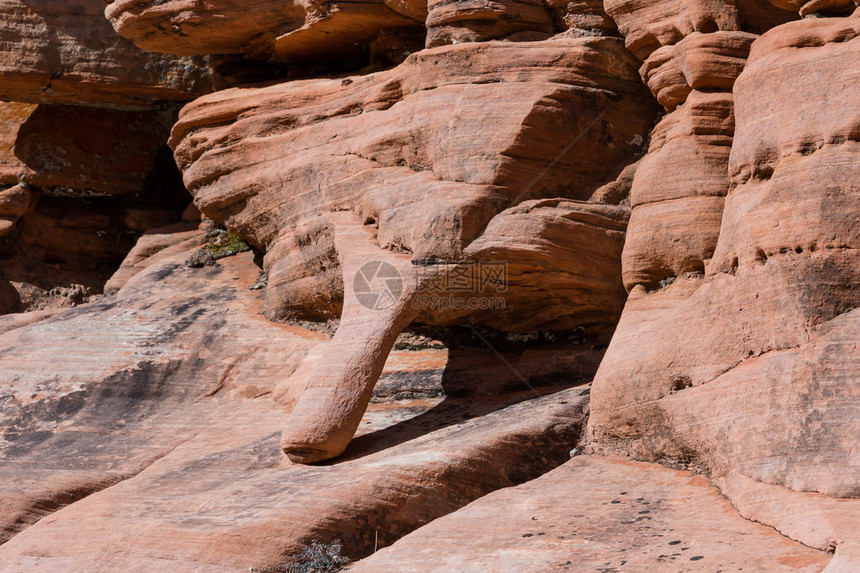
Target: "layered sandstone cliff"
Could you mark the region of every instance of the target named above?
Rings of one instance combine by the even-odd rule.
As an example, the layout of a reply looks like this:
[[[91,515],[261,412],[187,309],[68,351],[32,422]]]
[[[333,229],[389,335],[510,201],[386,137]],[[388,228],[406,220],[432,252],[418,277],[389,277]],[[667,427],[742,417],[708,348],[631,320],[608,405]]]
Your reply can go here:
[[[188,200],[165,142],[180,104],[213,90],[214,75],[205,58],[168,56],[140,51],[128,40],[116,35],[102,16],[103,4],[97,0],[59,0],[47,2],[0,1],[0,99],[11,101],[0,106],[0,283],[14,283],[19,301],[13,307],[34,309],[59,304],[76,304],[102,292],[102,287],[143,231],[177,221]]]
[[[336,539],[359,570],[856,570],[860,563],[858,435],[860,258],[860,11],[857,0],[366,1],[0,0],[0,255],[0,571],[241,570],[284,567]]]

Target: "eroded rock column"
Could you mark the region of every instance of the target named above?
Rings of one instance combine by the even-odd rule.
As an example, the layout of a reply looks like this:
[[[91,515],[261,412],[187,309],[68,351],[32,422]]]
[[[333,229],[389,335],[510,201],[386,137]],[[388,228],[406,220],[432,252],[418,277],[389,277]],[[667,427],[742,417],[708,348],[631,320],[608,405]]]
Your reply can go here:
[[[647,3],[607,2],[607,10],[616,20],[629,48],[644,61],[641,71],[642,78],[667,113],[652,132],[649,150],[636,173],[631,192],[632,213],[623,258],[624,285],[630,290],[639,285],[652,289],[686,273],[704,274],[705,263],[712,255],[719,231],[724,199],[729,187],[728,163],[734,129],[732,85],[744,66],[750,45],[756,36],[740,30],[739,16],[733,2],[695,2],[682,7],[668,2]]]
[[[327,215],[334,227],[335,243],[343,276],[344,292],[343,309],[337,331],[316,366],[310,373],[300,398],[291,413],[281,439],[281,448],[293,462],[310,463],[339,456],[350,442],[370,401],[371,394],[397,336],[413,319],[419,310],[413,303],[423,290],[412,270],[411,257],[381,249],[375,244],[372,234],[352,212],[340,212]]]
[[[722,217],[678,217],[655,218],[650,228],[637,222],[639,187],[634,179],[634,205],[625,253],[624,273],[630,294],[618,328],[594,382],[589,428],[593,451],[619,451],[635,457],[695,469],[709,475],[733,498],[746,516],[772,525],[782,532],[818,549],[850,547],[856,538],[843,510],[856,506],[858,475],[852,454],[859,428],[847,412],[860,404],[860,391],[854,374],[860,366],[856,344],[858,295],[858,156],[856,145],[858,130],[858,12],[837,18],[825,11],[816,17],[780,25],[751,43],[749,60],[733,86],[735,129],[725,173],[714,170],[712,182],[725,181]],[[707,97],[719,102],[719,93],[696,94],[695,89],[669,118]],[[680,187],[694,201],[705,184],[690,175]],[[668,103],[686,92],[662,81],[658,96]],[[635,178],[647,177],[650,158],[646,156]],[[694,160],[677,148],[680,169]],[[720,105],[711,103],[706,118],[719,118]],[[697,141],[702,127],[685,130]],[[650,86],[663,74],[652,73]],[[701,166],[692,175],[708,174]],[[697,269],[683,265],[695,259]]]

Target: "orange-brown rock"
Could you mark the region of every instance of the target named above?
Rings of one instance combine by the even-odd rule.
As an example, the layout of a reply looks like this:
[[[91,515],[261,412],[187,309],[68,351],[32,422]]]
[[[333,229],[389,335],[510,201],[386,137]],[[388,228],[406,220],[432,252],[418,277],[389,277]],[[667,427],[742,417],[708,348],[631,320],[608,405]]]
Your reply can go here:
[[[200,232],[197,223],[180,222],[170,226],[150,229],[143,233],[116,271],[105,284],[103,290],[106,295],[111,295],[116,293],[136,275],[151,266],[204,245],[207,241],[205,234]]]
[[[677,13],[671,11],[669,4],[611,3],[606,9],[615,14],[623,33],[629,27],[626,40],[628,46],[646,59],[640,71],[643,80],[657,99],[670,113],[652,130],[649,150],[634,178],[631,194],[632,211],[623,259],[624,284],[629,291],[637,285],[653,288],[686,273],[702,273],[716,246],[725,195],[729,189],[728,162],[734,128],[732,86],[744,67],[755,34],[729,29],[725,31],[715,24],[719,19],[708,20],[705,14],[724,14],[728,23],[735,4],[726,5],[727,12],[720,12],[718,3],[676,3]],[[652,36],[636,36],[650,29]]]
[[[530,483],[493,493],[423,527],[350,568],[355,572],[400,571],[405,573],[431,571],[493,572],[594,571],[716,571],[768,570],[820,572],[833,556],[784,538],[768,527],[742,519],[727,501],[701,477],[655,465],[593,456],[580,456]]]
[[[557,27],[564,29],[571,29],[611,35],[618,32],[614,22],[605,12],[602,0],[546,0],[546,4],[551,10],[555,18]]]
[[[76,106],[0,103],[0,272],[17,287],[26,308],[33,309],[48,303],[53,290],[75,288],[96,295],[135,242],[135,233],[176,222],[188,199],[166,141],[176,111],[132,111]]]
[[[856,528],[847,525],[839,510],[857,511],[859,474],[855,455],[858,420],[848,412],[857,410],[860,398],[856,375],[860,365],[857,346],[860,267],[858,221],[860,200],[858,149],[860,85],[857,67],[860,13],[847,18],[806,19],[772,29],[753,44],[747,66],[734,85],[736,126],[728,172],[731,181],[715,251],[703,277],[686,276],[652,293],[635,286],[594,384],[590,430],[597,451],[624,451],[640,457],[702,468],[745,504],[746,512],[811,546],[821,549],[857,546]],[[799,527],[809,506],[809,491],[844,500],[839,503],[822,503],[815,524],[829,524],[829,534],[822,534],[822,525]],[[750,497],[755,485],[778,493],[780,504],[767,512]],[[637,240],[631,223],[627,242]]]
[[[660,103],[669,110],[684,102],[692,90],[718,91],[730,91],[737,77],[743,69],[748,55],[750,46],[757,36],[744,32],[720,32],[709,34],[694,32],[676,44],[663,47],[653,52],[645,62],[641,70],[643,79]]]
[[[335,457],[344,452],[356,431],[370,401],[373,389],[382,371],[388,355],[398,335],[414,318],[420,309],[413,303],[423,291],[423,279],[411,276],[411,256],[379,250],[370,232],[355,215],[349,212],[340,212],[328,216],[334,227],[335,245],[343,275],[344,301],[341,319],[328,351],[309,374],[301,397],[290,414],[290,421],[281,438],[281,447],[293,462],[310,463]],[[379,290],[372,288],[379,283]]]
[[[281,28],[295,29],[298,22],[303,20],[305,10],[311,8],[311,3],[278,3],[249,1],[213,3],[191,3],[173,0],[144,2],[125,0],[110,0],[104,10],[116,32],[130,39],[140,48],[148,51],[187,55],[228,54],[247,53],[251,55],[264,54],[271,49],[271,45]]]
[[[0,382],[4,397],[0,466],[3,545],[0,549],[0,570],[183,568],[232,570],[278,566],[313,539],[341,539],[349,556],[364,556],[423,524],[493,490],[529,480],[565,461],[585,424],[587,390],[575,388],[541,398],[517,377],[511,388],[504,365],[490,350],[473,349],[471,354],[434,346],[394,351],[385,369],[385,384],[362,422],[359,436],[339,463],[316,467],[291,465],[278,448],[279,417],[301,391],[303,364],[329,344],[321,334],[264,320],[259,291],[247,290],[259,271],[250,252],[220,260],[218,265],[194,270],[183,264],[190,251],[152,258],[112,297],[28,323],[0,318]],[[503,354],[535,386],[548,370],[543,349]],[[571,368],[587,378],[599,359],[600,351],[567,347]],[[70,358],[49,381],[43,374],[59,353]],[[163,244],[174,233],[177,245],[192,238],[193,232],[164,230]],[[555,368],[564,346],[553,345]],[[88,551],[80,551],[80,538],[90,539]]]
[[[7,331],[2,339],[0,387],[4,396],[0,467],[4,485],[0,501],[4,539],[61,506],[134,475],[197,432],[209,415],[204,408],[193,415],[194,401],[219,392],[251,397],[274,389],[266,381],[281,380],[319,337],[275,325],[256,315],[256,296],[246,288],[257,276],[249,253],[218,266],[192,270],[183,265],[187,252],[144,270],[113,298],[66,311],[60,315]],[[247,368],[256,374],[239,388],[232,386],[233,379]],[[59,354],[64,357],[61,370],[50,366]],[[234,352],[245,342],[256,352]],[[46,368],[58,373],[48,383],[44,374]],[[4,567],[9,567],[9,560],[0,557]],[[54,349],[41,355],[39,349]]]
[[[570,327],[575,325],[602,339],[609,339],[623,294],[617,271],[627,211],[622,207],[555,201],[527,202],[494,218],[485,233],[468,247],[465,255],[479,264],[434,264],[414,271],[411,256],[379,250],[371,233],[354,214],[344,212],[327,215],[335,229],[335,246],[344,278],[344,305],[340,323],[326,354],[308,375],[308,381],[283,433],[281,446],[293,461],[308,463],[337,456],[345,450],[358,426],[397,334],[423,313],[436,323],[444,319],[487,323],[510,331]],[[490,269],[499,269],[490,279],[506,282],[500,293],[486,305],[454,305],[455,300],[471,304],[490,294],[470,283],[452,290],[451,282],[482,280],[477,276]],[[551,296],[556,298],[536,315],[531,309],[534,300],[549,301]],[[377,293],[365,287],[379,279],[386,288]],[[551,267],[554,271],[534,277],[536,268]],[[484,261],[502,261],[491,266]],[[464,266],[466,274],[456,272]]]
[[[423,34],[423,29],[418,22],[391,9],[382,1],[340,1],[330,3],[323,9],[314,2],[309,2],[303,8],[303,15],[295,24],[278,35],[273,42],[273,57],[278,60],[294,63],[308,63],[312,65],[354,58],[361,60],[369,52],[371,44],[380,33],[388,29],[398,29],[406,27],[415,27],[418,35]]]
[[[423,24],[427,18],[428,8],[428,0],[385,0],[385,5],[399,13],[414,19]]]
[[[431,47],[467,42],[478,42],[509,37],[517,34],[530,40],[544,39],[552,35],[556,30],[553,16],[543,0],[499,0],[491,2],[480,0],[428,0],[427,31],[427,47]]]
[[[615,21],[621,34],[625,37],[626,46],[640,59],[644,61],[658,48],[675,44],[696,31],[705,34],[721,31],[735,31],[740,30],[737,8],[734,0],[674,0],[654,2],[646,0],[604,0],[605,10]]]
[[[631,192],[632,211],[623,256],[623,274],[625,287],[630,290],[638,284],[651,288],[657,286],[661,281],[687,273],[704,273],[705,262],[713,255],[720,229],[724,199],[729,187],[728,165],[734,127],[732,95],[728,93],[693,91],[683,105],[662,119],[652,132],[649,152],[641,161],[633,181]]]
[[[22,168],[22,163],[15,155],[14,149],[20,127],[34,111],[36,106],[22,103],[0,103],[0,185],[13,185],[19,183],[19,172]]]
[[[582,207],[575,216],[569,204],[545,209],[546,219],[530,228],[512,216],[487,229],[487,241],[470,252],[468,247],[503,208],[533,197],[560,196],[582,199],[638,148],[651,106],[632,77],[632,60],[613,37],[560,39],[538,43],[442,47],[412,56],[394,70],[370,77],[288,83],[259,89],[226,91],[197,101],[183,111],[170,141],[200,211],[243,235],[267,252],[265,263],[271,285],[269,307],[273,315],[308,307],[315,316],[345,300],[332,354],[310,376],[311,384],[294,412],[283,439],[284,448],[294,460],[311,461],[333,457],[343,451],[355,429],[394,339],[422,310],[433,323],[483,319],[506,330],[591,327],[607,337],[620,299],[616,262],[625,216],[623,209]],[[494,255],[505,256],[522,249],[507,296],[514,307],[504,314],[443,307],[435,302],[448,293],[430,285],[454,272],[462,258],[481,261]],[[384,261],[387,281],[397,281],[397,291],[382,289],[393,300],[383,310],[353,297],[353,279],[364,263]],[[543,282],[568,283],[571,294],[553,299],[543,313],[531,312],[528,302],[539,299],[546,305],[546,293],[529,275],[549,266],[541,260],[558,255],[571,258],[566,265],[552,265]],[[507,226],[538,232],[537,241],[502,247]],[[596,252],[581,248],[592,237],[600,237]],[[613,69],[616,77],[589,75],[596,69]],[[599,251],[608,263],[595,265],[592,257]],[[352,210],[351,217],[325,213]],[[579,295],[599,288],[599,295]],[[487,101],[496,105],[488,115]]]
[[[147,108],[157,104],[161,100],[189,100],[212,90],[212,74],[204,60],[191,58],[179,58],[147,53],[138,49],[129,41],[117,36],[103,17],[104,3],[99,0],[5,0],[0,6],[0,99],[33,102],[67,103],[116,107]]]
[[[600,0],[504,0],[491,2],[471,1],[432,0],[428,3],[427,28],[427,47],[458,43],[505,39],[513,41],[531,41],[543,39],[558,31],[571,30],[573,35],[612,35],[617,32],[614,22],[606,13]]]
[[[774,30],[756,43],[748,66],[737,87],[739,129],[732,150],[730,172],[734,187],[728,199],[719,243],[712,264],[712,272],[734,272],[739,266],[749,268],[764,264],[769,257],[780,257],[790,252],[834,259],[845,255],[850,260],[860,241],[860,232],[856,224],[859,187],[857,183],[860,118],[858,79],[860,75],[854,63],[860,50],[860,16],[860,11],[850,18],[823,19],[792,23]],[[792,93],[814,97],[819,104],[801,113],[761,102],[753,92],[782,90],[782,76],[772,71],[777,66],[792,72]],[[837,277],[832,283],[835,288],[851,288]],[[826,62],[828,73],[822,75],[820,62]]]
[[[796,11],[802,16],[820,13],[829,14],[851,12],[860,4],[857,0],[771,0],[772,4],[783,9],[788,10]]]
[[[337,539],[360,571],[720,570],[858,571],[860,355],[860,107],[860,0],[292,0],[277,3],[254,0],[0,0],[0,98],[34,101],[0,106],[0,572],[180,570],[206,571],[295,570],[302,551]],[[178,101],[192,99],[175,124],[165,147]],[[190,207],[176,162],[197,204]]]
[[[609,340],[622,308],[617,304],[625,298],[619,272],[620,262],[629,210],[621,206],[556,199],[544,199],[524,202],[503,212],[492,219],[483,234],[467,247],[465,255],[473,261],[505,261],[506,291],[493,294],[505,301],[501,308],[475,309],[468,311],[469,320],[508,332],[525,332],[533,330],[564,330],[573,327],[583,328],[600,340]],[[433,322],[435,313],[425,311],[417,317],[421,322]],[[553,269],[541,272],[535,269]]]
[[[292,300],[273,299],[268,307],[274,315],[314,308],[324,299],[336,310],[340,278],[326,212],[350,208],[373,227],[379,247],[409,252],[414,260],[459,261],[468,243],[478,237],[491,218],[510,204],[539,196],[587,199],[596,183],[639,148],[652,109],[636,78],[633,61],[612,38],[576,38],[541,43],[476,45],[444,47],[416,54],[393,71],[348,79],[293,82],[260,89],[231,90],[203,98],[183,110],[171,140],[186,183],[204,213],[238,231],[267,252],[266,267],[270,277],[270,298],[287,291]],[[619,77],[595,79],[588,74],[607,66],[618,70]],[[617,103],[590,88],[615,91]]]
[[[677,44],[684,38],[696,32],[708,34],[720,31],[745,31],[757,34],[797,18],[797,8],[788,6],[784,0],[663,0],[658,2],[646,0],[606,0],[604,4],[606,12],[614,19],[626,41],[628,48],[644,61],[658,48]],[[832,0],[839,3],[845,0]]]
[[[15,103],[0,103],[0,239],[12,232],[17,222],[29,209],[32,202],[32,194],[27,186],[20,184],[21,175],[26,172],[25,165],[15,156],[15,146],[18,134],[21,126],[35,109],[34,105]]]
[[[161,419],[187,423],[182,435],[161,438],[175,448],[151,451],[154,456],[140,473],[79,500],[32,525],[0,547],[1,571],[76,568],[104,572],[112,569],[189,568],[200,571],[244,571],[282,566],[313,540],[340,540],[347,555],[361,558],[428,521],[452,511],[495,489],[516,485],[558,465],[564,458],[582,420],[580,390],[574,390],[502,409],[502,404],[472,400],[436,405],[425,399],[372,407],[365,420],[365,429],[349,459],[334,465],[315,467],[289,465],[280,454],[270,419],[277,411],[260,400],[209,398],[180,417],[178,412],[164,412]],[[121,439],[101,438],[104,449],[120,447]],[[79,551],[75,539],[90,538],[90,551]],[[199,419],[188,420],[190,411]]]
[[[32,195],[28,187],[24,184],[19,184],[7,187],[5,186],[0,186],[0,238],[10,233],[14,228],[17,222],[30,208],[32,201]]]
[[[415,18],[421,16],[421,6],[411,2],[397,2],[396,11],[388,7],[383,0],[322,2],[306,0],[273,3],[248,1],[232,2],[189,3],[182,0],[142,2],[135,0],[112,0],[105,9],[105,13],[118,33],[132,40],[137,46],[150,51],[189,55],[222,54],[243,54],[255,58],[276,59],[291,62],[309,62],[319,65],[328,60],[366,56],[370,44],[380,31],[390,28],[420,25]]]

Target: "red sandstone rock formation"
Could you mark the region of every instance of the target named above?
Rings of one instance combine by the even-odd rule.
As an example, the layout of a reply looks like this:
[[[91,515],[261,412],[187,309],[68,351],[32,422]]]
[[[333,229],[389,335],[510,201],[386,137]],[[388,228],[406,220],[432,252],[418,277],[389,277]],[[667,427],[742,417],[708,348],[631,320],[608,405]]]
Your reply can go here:
[[[809,19],[772,29],[753,44],[749,61],[734,87],[736,128],[726,173],[727,198],[718,233],[703,256],[701,273],[681,276],[684,267],[652,269],[627,256],[629,246],[640,244],[639,232],[673,246],[672,234],[634,228],[638,210],[634,206],[623,268],[631,293],[620,323],[594,384],[590,430],[597,450],[625,451],[645,459],[677,462],[704,470],[734,497],[744,500],[742,512],[816,548],[851,547],[857,534],[836,506],[823,505],[814,516],[801,513],[807,491],[840,498],[856,498],[860,476],[852,454],[859,429],[851,412],[860,402],[856,380],[860,359],[856,346],[858,294],[857,223],[860,188],[856,184],[859,168],[856,138],[860,124],[858,61],[858,13],[846,18]],[[746,497],[756,487],[776,490],[762,495],[797,500],[767,512]],[[654,281],[671,271],[678,274],[658,285]],[[645,160],[636,175],[648,174]],[[797,527],[804,519],[818,525]],[[853,499],[840,506],[857,508]]]
[[[203,60],[191,58],[177,58],[143,52],[124,39],[117,36],[102,16],[103,2],[99,0],[4,0],[0,5],[0,99],[44,103],[94,104],[115,107],[148,108],[163,100],[188,100],[212,90],[212,74]]]
[[[608,0],[241,2],[175,0],[106,2],[89,2],[0,0],[0,98],[41,104],[0,104],[0,316],[0,358],[0,571],[182,569],[222,571],[283,566],[313,540],[339,540],[352,558],[370,556],[357,570],[538,570],[574,568],[858,570],[858,463],[858,200],[860,110],[857,0]],[[242,86],[198,99],[183,110],[170,142],[202,214],[223,223],[258,250],[189,269],[214,231],[193,209],[178,222],[186,198],[164,147],[175,103],[212,91],[213,75],[202,56],[211,54],[219,85]],[[475,301],[503,300],[504,308],[448,308],[435,303],[470,267],[505,262],[505,290],[460,291]],[[266,320],[340,320],[334,336]],[[389,286],[392,304],[379,305],[356,276]],[[50,287],[54,297],[80,308],[33,310]],[[291,464],[280,451],[301,462],[343,456],[317,467]],[[607,457],[616,453],[701,475]],[[561,388],[591,379],[600,364],[592,391]],[[440,340],[400,330],[411,322]],[[107,298],[80,304],[103,286]],[[336,325],[300,324],[330,333]],[[652,123],[658,103],[667,114]]]
[[[588,326],[608,337],[620,294],[612,260],[621,244],[625,210],[596,204],[546,203],[530,217],[503,212],[496,226],[490,220],[507,207],[538,196],[587,200],[595,186],[639,149],[648,120],[650,105],[642,95],[628,56],[615,38],[556,39],[542,43],[473,45],[439,48],[411,57],[397,69],[367,77],[287,83],[255,90],[231,90],[201,99],[184,109],[170,139],[187,184],[202,212],[245,236],[266,252],[270,314],[314,315],[345,300],[337,343],[341,345],[312,377],[307,396],[294,411],[283,445],[296,460],[311,461],[336,455],[346,447],[395,336],[415,318],[435,324],[461,323],[468,316],[507,331]],[[519,250],[504,314],[428,308],[421,297],[444,294],[426,285],[461,260],[505,260]],[[361,264],[382,260],[397,268],[405,293],[389,311],[365,310],[348,289]],[[537,282],[555,280],[574,293],[596,293],[585,297],[559,296],[540,314],[528,309],[548,292],[518,277],[541,271],[540,256],[549,257],[550,271]],[[326,213],[349,208],[360,230],[350,232],[350,223]],[[576,256],[565,270],[552,261],[553,251]],[[516,242],[501,237],[525,234],[532,218],[535,239]],[[553,231],[546,225],[555,218],[580,223]],[[414,278],[416,264],[425,266],[428,276]],[[595,75],[597,69],[614,69],[615,77]],[[593,240],[591,253],[575,246]],[[361,222],[367,223],[366,239],[360,231]],[[607,256],[607,265],[592,261]]]
[[[338,59],[364,56],[370,44],[382,30],[400,27],[419,26],[423,21],[422,6],[407,2],[357,1],[318,2],[306,0],[282,2],[257,2],[246,0],[235,2],[190,3],[179,0],[170,0],[162,2],[142,2],[135,0],[110,0],[105,12],[117,31],[143,49],[174,54],[243,54],[256,58],[276,59],[294,63],[308,61],[319,64]]]
[[[104,5],[97,0],[55,0],[35,2],[8,0],[0,3],[0,100],[15,100],[0,106],[0,273],[17,287],[25,307],[31,309],[47,304],[70,289],[76,291],[75,301],[100,292],[103,284],[134,243],[136,233],[174,222],[186,199],[164,141],[175,116],[175,103],[189,100],[213,90],[213,74],[204,58],[177,57],[146,53],[116,34],[102,16]],[[17,102],[39,103],[38,107]]]
[[[176,221],[187,199],[165,140],[175,117],[175,111],[123,111],[89,107],[0,103],[0,240],[0,273],[18,287],[26,308],[48,304],[53,289],[81,288],[91,294],[100,293],[104,283],[133,245],[136,233]]]
[[[429,348],[396,351],[386,366],[383,383],[345,460],[328,467],[306,467],[286,462],[278,445],[279,415],[302,392],[301,364],[331,344],[320,333],[265,320],[259,291],[247,290],[259,272],[250,252],[221,260],[218,265],[191,270],[184,262],[203,237],[203,231],[166,229],[148,234],[150,257],[137,250],[138,272],[111,298],[27,323],[14,316],[0,318],[0,367],[4,396],[0,502],[0,570],[26,570],[34,567],[98,569],[156,567],[190,567],[202,570],[272,567],[313,539],[338,536],[355,556],[372,553],[375,542],[385,546],[413,529],[492,490],[524,482],[562,463],[584,426],[587,392],[576,388],[539,399],[517,379],[514,393],[499,382],[510,376],[494,355],[466,357],[459,373],[447,367],[457,350]],[[559,368],[559,349],[571,356],[571,373],[591,377],[601,352],[555,344],[555,369]],[[535,357],[506,352],[506,358],[528,377],[544,373],[549,349]],[[70,358],[50,382],[42,375],[59,352]],[[82,553],[74,539],[88,538],[88,550]]]
[[[504,0],[496,2],[484,2],[480,0],[430,0],[428,4],[427,31],[427,48],[446,44],[484,41],[509,37],[516,35],[534,40],[547,38],[556,31],[552,15],[543,0]]]
[[[790,541],[762,525],[743,520],[725,499],[701,477],[657,466],[613,458],[582,456],[528,484],[495,492],[404,537],[400,541],[359,563],[352,571],[365,572],[396,570],[406,573],[428,571],[520,571],[524,572],[616,569],[684,571],[742,570],[821,571],[830,559],[827,554]]]

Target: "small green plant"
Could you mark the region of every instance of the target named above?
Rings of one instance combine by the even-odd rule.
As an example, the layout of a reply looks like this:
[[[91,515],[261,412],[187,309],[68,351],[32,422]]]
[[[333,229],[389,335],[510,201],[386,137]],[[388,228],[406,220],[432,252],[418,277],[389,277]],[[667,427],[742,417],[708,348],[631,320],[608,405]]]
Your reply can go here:
[[[213,265],[217,260],[250,250],[251,248],[247,242],[237,235],[224,231],[220,231],[210,243],[202,247],[191,256],[186,263],[189,267],[198,268],[209,265]]]
[[[231,233],[223,233],[215,242],[202,247],[202,249],[212,253],[216,260],[222,258],[250,250],[248,243],[238,236]]]

